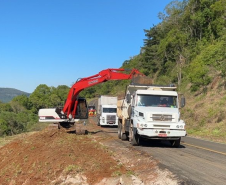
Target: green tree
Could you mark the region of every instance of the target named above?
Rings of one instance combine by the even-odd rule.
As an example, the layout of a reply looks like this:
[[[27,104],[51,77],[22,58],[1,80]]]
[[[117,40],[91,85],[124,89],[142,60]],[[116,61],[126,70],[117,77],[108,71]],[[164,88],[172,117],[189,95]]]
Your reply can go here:
[[[1,128],[2,128],[4,132],[1,134],[6,135],[12,135],[20,133],[26,130],[23,124],[19,123],[18,121],[17,123],[17,114],[12,112],[1,112],[0,114]]]
[[[11,103],[0,103],[0,112],[5,111],[12,112],[13,110],[10,104]]]
[[[51,106],[51,102],[50,98],[51,94],[51,88],[44,84],[42,84],[38,86],[35,90],[30,96],[30,98],[29,98],[33,105],[32,110],[35,112],[33,113],[37,113],[39,109],[44,108],[52,107]]]
[[[19,104],[25,108],[29,110],[31,109],[32,105],[31,101],[30,101],[29,97],[28,97],[25,95],[20,95],[15,97],[14,97],[11,102],[18,102],[18,104]]]

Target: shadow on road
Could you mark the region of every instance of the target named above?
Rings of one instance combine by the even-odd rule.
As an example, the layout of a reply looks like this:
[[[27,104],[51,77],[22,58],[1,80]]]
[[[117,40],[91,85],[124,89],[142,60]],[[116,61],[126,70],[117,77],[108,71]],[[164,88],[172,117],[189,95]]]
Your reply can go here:
[[[117,133],[118,131],[114,128],[118,128],[117,124],[116,126],[111,126],[105,125],[107,126],[102,126],[100,127],[104,129],[104,132],[109,133]],[[113,131],[109,129],[114,129]]]
[[[150,147],[154,148],[152,147],[165,148],[175,148],[171,146],[169,141],[153,140],[142,140],[142,141],[140,145],[140,146],[145,147]],[[182,146],[182,142],[181,145],[177,148],[186,148],[183,144]]]
[[[87,131],[89,135],[90,134],[96,134],[104,131],[100,130],[97,130],[99,131],[91,131],[93,132]]]

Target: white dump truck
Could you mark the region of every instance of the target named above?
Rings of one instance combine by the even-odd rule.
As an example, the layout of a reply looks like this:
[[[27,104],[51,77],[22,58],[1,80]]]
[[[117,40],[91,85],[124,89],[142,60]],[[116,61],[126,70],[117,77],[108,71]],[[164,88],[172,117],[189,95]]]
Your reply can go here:
[[[178,94],[174,85],[163,86],[147,85],[128,85],[126,90],[126,94],[124,100],[118,100],[117,109],[117,114],[119,119],[118,128],[118,137],[123,140],[129,139],[132,145],[139,145],[144,138],[148,139],[169,140],[171,144],[171,146],[176,147],[180,146],[181,137],[186,136],[185,123],[180,116],[180,108],[185,107],[185,99],[182,95],[179,102]]]
[[[98,102],[97,117],[98,121],[97,122],[99,126],[104,126],[108,125],[112,126],[116,126],[118,125],[117,108],[117,97],[109,96],[105,96],[103,95],[98,98]]]

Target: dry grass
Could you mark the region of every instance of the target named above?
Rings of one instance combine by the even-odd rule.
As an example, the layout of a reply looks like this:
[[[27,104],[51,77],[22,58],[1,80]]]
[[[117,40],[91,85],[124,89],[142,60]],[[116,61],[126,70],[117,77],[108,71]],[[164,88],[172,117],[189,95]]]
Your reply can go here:
[[[7,144],[8,143],[9,143],[14,140],[19,139],[21,139],[33,134],[37,132],[26,132],[28,133],[17,134],[19,135],[10,136],[0,137],[0,148]]]
[[[214,83],[214,87],[211,83],[206,94],[202,93],[197,93],[192,95],[188,93],[186,95],[186,102],[187,100],[186,106],[182,111],[182,117],[185,121],[187,125],[186,126],[188,134],[194,136],[201,137],[215,141],[226,143],[226,93],[220,84],[219,80],[217,85],[215,80]]]

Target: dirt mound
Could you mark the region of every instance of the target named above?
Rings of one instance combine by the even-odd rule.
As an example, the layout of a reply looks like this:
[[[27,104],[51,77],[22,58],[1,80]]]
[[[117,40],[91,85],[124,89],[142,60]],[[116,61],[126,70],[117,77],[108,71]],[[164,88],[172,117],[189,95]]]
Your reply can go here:
[[[88,135],[79,135],[66,133],[64,130],[50,130],[46,129],[40,132],[34,133],[31,135],[26,134],[0,148],[0,185],[34,185],[38,184],[45,185],[127,185],[129,184],[134,185],[174,185],[178,184],[173,174],[166,170],[160,170],[158,166],[158,162],[144,152],[141,152],[117,138],[117,134],[112,134],[103,128],[96,126],[96,118],[92,118],[87,121],[86,127],[88,131]]]
[[[89,184],[94,184],[100,181],[104,178],[115,176],[119,174],[125,173],[126,169],[121,165],[118,164],[113,158],[109,157],[111,155],[110,151],[92,139],[91,135],[80,135],[70,134],[60,131],[50,130],[46,130],[12,142],[0,149],[0,154],[1,158],[0,165],[0,184],[4,185],[7,184],[13,185],[14,184],[21,184],[25,185],[32,184],[58,184],[67,181],[75,184],[76,177],[72,179],[75,181],[70,182],[70,177],[83,174],[77,178],[77,181],[84,185],[86,181]],[[79,181],[82,177],[83,181]]]

